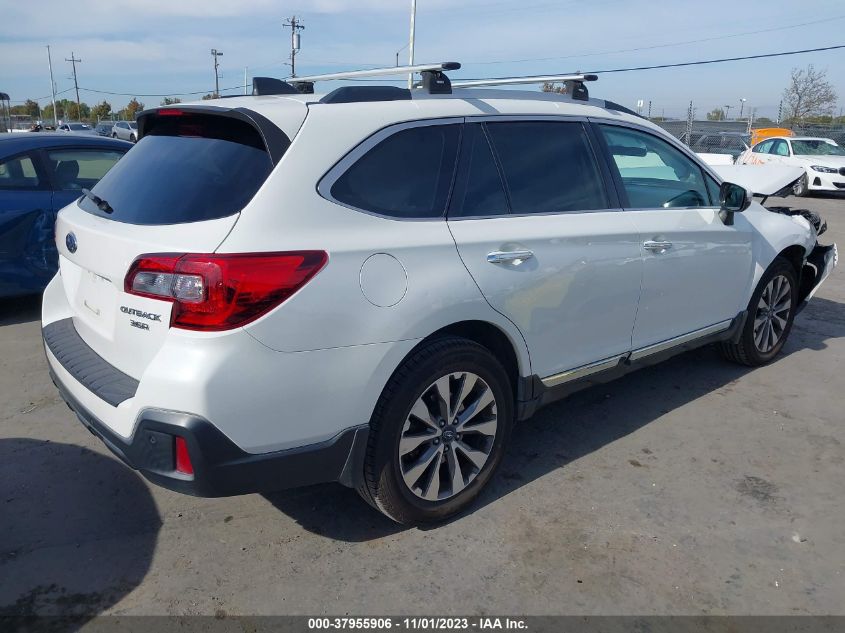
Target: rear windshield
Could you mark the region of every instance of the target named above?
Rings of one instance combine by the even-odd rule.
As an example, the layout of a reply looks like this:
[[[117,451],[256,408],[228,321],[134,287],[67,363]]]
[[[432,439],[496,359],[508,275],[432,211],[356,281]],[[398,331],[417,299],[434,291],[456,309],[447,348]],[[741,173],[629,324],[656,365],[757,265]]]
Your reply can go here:
[[[105,176],[91,191],[108,203],[113,213],[104,213],[90,198],[82,197],[79,206],[92,214],[127,223],[145,225],[178,224],[221,218],[241,212],[271,172],[273,165],[259,133],[247,123],[228,117],[186,113],[181,116],[159,116],[153,118],[140,141]]]

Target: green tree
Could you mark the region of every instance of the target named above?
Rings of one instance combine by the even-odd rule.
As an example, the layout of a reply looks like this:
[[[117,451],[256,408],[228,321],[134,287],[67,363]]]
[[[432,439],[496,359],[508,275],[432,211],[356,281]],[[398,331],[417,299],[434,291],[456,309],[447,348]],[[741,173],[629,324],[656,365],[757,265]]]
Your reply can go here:
[[[210,100],[215,99],[218,97],[216,95],[212,93],[209,93],[201,97],[202,100]]]
[[[707,113],[706,118],[710,121],[720,121],[725,119],[725,111],[721,108],[716,108],[711,111]]]
[[[827,79],[827,72],[823,70],[816,70],[812,64],[805,69],[793,68],[789,83],[783,94],[785,119],[793,123],[803,123],[807,118],[832,114],[837,102],[837,95],[832,85]]]
[[[98,120],[109,118],[112,111],[112,107],[111,104],[104,100],[102,102],[94,106],[91,110],[91,115]]]
[[[133,121],[131,120],[135,120],[137,113],[143,110],[146,106],[141,102],[139,102],[136,98],[132,98],[128,103],[124,109],[120,113],[122,119]]]
[[[182,102],[181,98],[177,98],[165,97],[160,103],[161,106],[165,106],[177,104]]]

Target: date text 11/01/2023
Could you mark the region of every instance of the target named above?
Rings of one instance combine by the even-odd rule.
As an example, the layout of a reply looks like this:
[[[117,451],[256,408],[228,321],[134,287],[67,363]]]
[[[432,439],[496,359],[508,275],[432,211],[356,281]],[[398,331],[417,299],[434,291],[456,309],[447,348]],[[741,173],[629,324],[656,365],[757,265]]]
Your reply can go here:
[[[339,618],[308,618],[308,630],[330,630],[334,629],[361,630],[389,630],[393,629],[424,630],[528,630],[526,621],[520,618],[498,617],[478,617],[474,618],[458,617],[406,617],[402,618],[380,617],[375,618],[357,617],[343,617]]]

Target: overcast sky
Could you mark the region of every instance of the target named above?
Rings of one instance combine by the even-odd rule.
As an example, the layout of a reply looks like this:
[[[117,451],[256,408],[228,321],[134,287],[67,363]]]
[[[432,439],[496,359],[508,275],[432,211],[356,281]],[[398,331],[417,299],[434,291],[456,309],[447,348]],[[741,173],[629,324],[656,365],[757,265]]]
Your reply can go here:
[[[72,88],[70,52],[83,60],[78,69],[82,100],[92,105],[105,97],[117,109],[135,95],[148,106],[157,105],[162,98],[143,94],[207,92],[215,88],[210,48],[223,50],[221,88],[242,86],[245,66],[250,75],[286,76],[290,32],[282,28],[283,18],[295,14],[303,20],[302,49],[297,61],[299,74],[348,70],[395,63],[395,51],[407,43],[410,0],[77,0],[70,2],[5,1],[0,22],[0,91],[9,93],[15,103],[38,97],[45,106],[50,89],[45,45],[52,45],[54,79],[60,92]],[[608,69],[767,53],[845,44],[845,2],[841,0],[744,0],[740,2],[724,0],[418,0],[416,62],[456,60],[464,65],[453,77],[481,77]],[[694,101],[699,115],[727,103],[739,108],[741,97],[761,115],[774,116],[792,67],[813,64],[826,70],[845,106],[845,49],[834,51],[689,68],[607,74],[590,87],[592,94],[635,107],[637,100],[651,101],[654,115],[684,116],[690,99]],[[92,89],[127,94],[114,96],[95,93]],[[60,96],[74,98],[71,90]]]

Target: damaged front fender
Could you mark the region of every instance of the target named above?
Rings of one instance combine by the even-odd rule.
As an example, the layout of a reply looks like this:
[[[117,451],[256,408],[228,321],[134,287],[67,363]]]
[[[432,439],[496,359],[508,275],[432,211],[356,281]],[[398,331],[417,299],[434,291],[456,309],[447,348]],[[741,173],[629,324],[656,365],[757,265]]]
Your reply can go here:
[[[831,245],[824,246],[817,244],[806,259],[802,273],[799,291],[797,312],[800,312],[814,296],[821,285],[829,276],[838,263],[838,249],[835,243]]]

